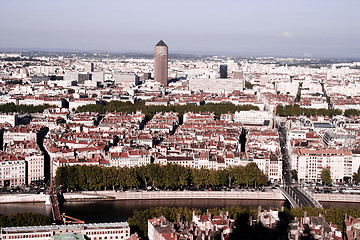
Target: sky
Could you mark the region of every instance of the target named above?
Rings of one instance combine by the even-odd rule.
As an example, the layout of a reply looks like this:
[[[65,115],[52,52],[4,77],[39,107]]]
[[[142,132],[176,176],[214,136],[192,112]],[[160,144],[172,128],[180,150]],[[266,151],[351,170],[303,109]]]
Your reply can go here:
[[[67,49],[93,51],[130,52],[134,51],[148,53],[152,52],[155,44],[161,39],[168,45],[170,53],[194,53],[248,56],[290,56],[343,57],[360,58],[360,0],[246,0],[127,0],[0,0],[0,48]]]

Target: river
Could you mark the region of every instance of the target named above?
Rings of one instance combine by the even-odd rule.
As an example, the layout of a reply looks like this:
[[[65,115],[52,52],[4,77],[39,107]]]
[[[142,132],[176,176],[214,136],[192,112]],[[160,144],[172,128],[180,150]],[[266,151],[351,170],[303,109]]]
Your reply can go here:
[[[179,199],[175,200],[120,200],[116,201],[112,200],[96,200],[80,202],[65,202],[61,208],[62,213],[83,220],[88,223],[95,222],[105,222],[126,221],[132,214],[134,210],[143,210],[148,208],[161,206],[166,207],[181,207],[198,208],[205,210],[209,208],[234,206],[249,207],[257,207],[260,205],[265,208],[279,208],[288,202],[279,200],[274,201],[262,200],[235,200],[213,199]],[[0,213],[7,214],[26,212],[40,213],[51,216],[51,206],[46,206],[42,203],[17,203],[15,204],[0,204]]]

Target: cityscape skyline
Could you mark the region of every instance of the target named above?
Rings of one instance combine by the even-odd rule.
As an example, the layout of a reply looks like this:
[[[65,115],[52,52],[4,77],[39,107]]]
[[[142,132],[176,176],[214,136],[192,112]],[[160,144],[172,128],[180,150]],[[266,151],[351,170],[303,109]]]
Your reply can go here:
[[[300,2],[270,1],[234,2],[230,0],[220,4],[214,1],[198,1],[194,3],[183,1],[179,3],[171,3],[163,1],[120,3],[108,0],[105,4],[99,1],[79,1],[72,3],[65,1],[58,3],[51,3],[44,1],[33,1],[29,3],[25,1],[4,2],[3,7],[0,11],[2,22],[7,22],[0,27],[3,36],[0,42],[1,48],[19,49],[77,49],[87,51],[103,51],[120,52],[124,51],[151,52],[152,47],[150,43],[162,39],[172,46],[172,52],[181,53],[232,54],[247,56],[261,55],[288,56],[341,57],[358,57],[360,52],[357,43],[360,39],[360,34],[354,30],[359,19],[356,10],[359,3],[355,1],[340,2],[332,1]]]
[[[105,239],[148,240],[197,239],[240,239],[242,235],[251,238],[254,233],[262,239],[297,239],[310,231],[311,238],[339,240],[343,236],[352,236],[359,231],[360,175],[360,62],[354,60],[294,58],[179,57],[168,60],[168,45],[161,39],[154,47],[153,60],[138,57],[112,54],[64,53],[57,54],[53,52],[0,53],[0,140],[1,144],[0,185],[0,203],[16,205],[0,216],[0,239],[34,239],[53,240],[72,237],[94,240]],[[25,213],[19,213],[27,202],[41,206],[27,208]],[[76,210],[68,208],[64,202],[76,201]],[[94,201],[106,200],[101,207],[92,205]],[[24,227],[22,219],[30,220],[29,227]],[[245,214],[247,222],[243,222],[240,214]],[[143,205],[143,200],[151,200],[149,205]],[[91,205],[82,205],[81,201],[92,202]],[[354,208],[342,208],[343,203]],[[208,210],[198,216],[202,208]],[[258,206],[258,211],[247,215]]]
[[[304,1],[264,0],[152,1],[80,0],[74,1],[3,1],[0,11],[0,174],[0,239],[40,239],[44,240],[77,239],[101,240],[106,239],[138,240],[251,239],[357,239],[360,235],[360,57],[358,22],[360,2],[353,0],[342,2],[331,0]]]

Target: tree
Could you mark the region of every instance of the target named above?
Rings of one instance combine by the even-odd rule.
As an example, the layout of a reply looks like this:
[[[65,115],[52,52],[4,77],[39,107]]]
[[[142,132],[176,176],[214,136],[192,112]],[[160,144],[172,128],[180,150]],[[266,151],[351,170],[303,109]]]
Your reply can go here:
[[[201,187],[206,187],[209,185],[210,181],[210,170],[208,169],[203,168],[199,169],[192,169],[192,181],[196,186]]]
[[[140,179],[138,179],[142,181],[141,184],[142,185],[146,188],[147,188],[147,170],[146,166],[142,165],[143,166],[136,166],[135,169],[136,167],[136,172],[137,172]]]
[[[278,105],[276,111],[277,109],[277,114],[280,116],[296,116],[305,115],[309,117],[310,116],[324,115],[329,116],[341,115],[343,111],[336,109],[331,110],[327,109],[312,109],[302,108],[298,105],[294,104],[296,105],[288,105],[284,106]]]
[[[52,107],[56,107],[48,104],[38,105],[35,106],[31,104],[30,105],[24,104],[16,105],[13,103],[8,103],[4,104],[0,104],[0,112],[7,113],[11,112],[30,113],[42,112],[47,108]]]
[[[186,167],[188,168],[183,168],[181,172],[180,171],[179,179],[179,183],[181,187],[187,187],[189,185],[190,177],[190,171],[191,171],[190,167]]]
[[[251,163],[246,166],[236,166],[231,168],[219,170],[211,169],[196,169],[175,164],[160,165],[158,164],[150,164],[145,166],[127,167],[122,167],[88,166],[84,165],[66,166],[57,168],[55,179],[55,185],[68,190],[99,190],[113,188],[146,188],[150,186],[162,189],[166,188],[171,189],[187,188],[193,185],[200,187],[214,187],[225,186],[233,181],[239,185],[263,185],[267,184],[268,180],[267,176],[259,169],[255,163]]]
[[[28,212],[23,212],[25,213],[17,213],[9,215],[1,214],[0,215],[0,227],[9,227],[28,226],[49,225],[51,222],[48,216],[40,214]]]
[[[292,170],[291,173],[292,176],[295,181],[299,180],[298,179],[298,174],[297,170]]]
[[[250,185],[256,185],[254,186],[262,185],[266,185],[267,183],[267,178],[265,174],[259,169],[256,163],[250,163],[246,165],[244,170],[246,174],[246,182],[247,186]]]
[[[177,112],[181,115],[185,113],[190,111],[195,112],[214,112],[217,117],[224,113],[246,110],[259,110],[258,106],[248,105],[237,106],[231,103],[211,104],[207,104],[199,106],[192,105],[166,106],[145,106],[145,102],[141,101],[137,102],[134,105],[130,102],[110,101],[103,105],[97,104],[91,104],[80,106],[76,111],[83,112],[93,112],[104,113],[109,111],[111,112],[115,111],[120,112],[129,112],[127,113],[135,112],[140,109],[144,113],[150,118],[158,112],[169,112],[173,111]]]
[[[173,189],[177,188],[180,184],[179,183],[179,177],[180,171],[177,171],[182,167],[174,164],[168,164],[163,167],[162,169],[165,171],[163,171],[165,178],[164,177],[165,187],[169,189]]]
[[[322,181],[325,185],[329,185],[332,184],[331,173],[330,168],[323,168],[321,173],[321,177]]]
[[[354,116],[358,116],[360,115],[360,111],[355,109],[347,109],[346,111],[345,109],[344,115],[347,117]]]
[[[251,82],[247,81],[245,83],[245,87],[248,89],[252,89],[253,88],[253,84]]]
[[[239,185],[245,185],[246,183],[245,174],[246,176],[245,170],[243,166],[233,166],[235,167],[231,167],[229,171],[230,177],[233,181],[234,181]]]
[[[125,167],[126,185],[129,188],[138,188],[140,184],[137,177],[137,174],[134,168],[129,168]]]
[[[353,175],[353,179],[357,185],[358,184],[360,183],[360,165],[356,174],[355,172]]]
[[[229,175],[228,171],[226,170],[219,170],[216,172],[218,176],[218,185],[221,185],[223,187],[228,185]]]
[[[161,170],[161,166],[157,164],[151,164],[147,166],[147,175],[149,179],[149,180],[153,187],[161,187],[164,185],[163,180],[163,173]]]

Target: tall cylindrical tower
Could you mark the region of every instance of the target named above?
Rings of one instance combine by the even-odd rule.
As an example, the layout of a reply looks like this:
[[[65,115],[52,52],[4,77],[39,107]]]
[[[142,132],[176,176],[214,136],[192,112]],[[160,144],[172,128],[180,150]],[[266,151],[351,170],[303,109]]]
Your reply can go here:
[[[154,50],[154,80],[159,82],[164,85],[167,86],[168,71],[168,46],[161,40],[155,45]]]

